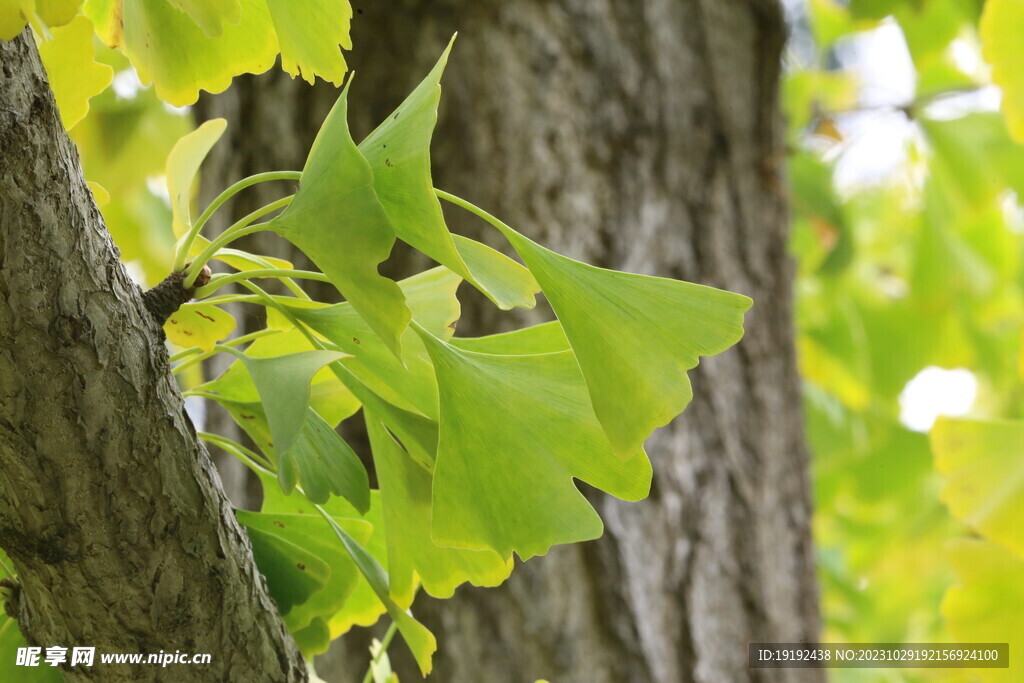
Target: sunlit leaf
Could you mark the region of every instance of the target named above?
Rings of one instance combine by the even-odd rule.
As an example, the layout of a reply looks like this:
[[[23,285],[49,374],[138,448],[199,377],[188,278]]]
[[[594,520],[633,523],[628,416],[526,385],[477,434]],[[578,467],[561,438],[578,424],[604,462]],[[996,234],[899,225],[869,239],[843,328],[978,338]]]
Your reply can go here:
[[[168,0],[169,4],[189,16],[204,32],[208,37],[215,38],[223,34],[223,24],[238,24],[241,14],[241,6],[238,0]]]
[[[946,480],[941,498],[956,516],[990,540],[1008,548],[1024,559],[1024,460],[1021,456],[1021,448],[1024,443],[1024,422],[998,421],[991,422],[945,418],[940,418],[932,429],[931,438],[937,468]]]
[[[639,447],[625,463],[616,456],[595,415],[582,375],[571,351],[537,355],[499,356],[459,350],[418,329],[435,364],[440,392],[440,432],[433,487],[433,540],[437,545],[469,549],[493,549],[507,559],[514,551],[524,559],[545,553],[553,545],[597,538],[604,530],[600,518],[575,485],[574,477],[626,500],[639,500],[647,495],[651,480],[650,462]]]
[[[436,419],[437,386],[429,356],[417,335],[408,327],[401,339],[402,355],[401,361],[374,335],[366,323],[348,302],[324,307],[310,307],[299,304],[290,308],[292,314],[354,358],[346,361],[345,366],[370,389],[395,406]],[[433,269],[402,281],[400,285],[413,318],[435,335],[450,337],[461,310],[455,293],[462,279],[444,267]]]
[[[377,266],[389,256],[395,239],[389,220],[374,190],[373,172],[352,141],[347,121],[347,85],[316,137],[303,171],[300,188],[284,212],[270,223],[270,227],[296,245],[314,261],[394,354],[400,356],[400,338],[410,319],[410,314],[398,285],[377,273]]]
[[[52,40],[43,40],[39,46],[39,52],[47,73],[65,129],[71,129],[88,113],[90,99],[104,90],[110,83],[113,77],[113,68],[96,62],[92,23],[85,16],[79,16],[71,22],[52,30]]]
[[[411,605],[416,590],[415,575],[419,576],[426,591],[435,597],[446,598],[451,596],[457,586],[466,581],[481,586],[497,586],[508,577],[512,569],[512,562],[489,550],[463,550],[437,547],[431,540],[431,475],[410,457],[376,419],[368,418],[367,423],[381,494],[385,529],[387,533],[389,585],[391,596],[401,608]]]
[[[985,4],[979,27],[984,57],[992,67],[992,79],[1002,88],[1002,109],[1014,139],[1024,144],[1024,51],[1020,50],[1021,38],[1024,33],[1024,4],[1018,0],[988,0]]]
[[[293,0],[266,0],[280,47],[282,68],[294,77],[300,75],[312,85],[317,76],[340,86],[347,68],[340,48],[352,49],[349,33],[352,11],[348,0],[308,0],[300,3]]]
[[[184,348],[198,347],[206,351],[212,350],[217,343],[227,338],[234,330],[236,326],[235,318],[225,311],[214,305],[203,303],[185,303],[167,321],[163,326],[168,338],[175,344]]]
[[[430,148],[441,93],[440,80],[454,40],[454,36],[431,72],[391,115],[358,146],[373,170],[375,189],[398,237],[463,277],[504,309],[516,306],[533,307],[536,284],[525,269],[484,245],[465,239],[455,242],[446,225],[431,179]]]
[[[571,350],[560,324],[556,321],[549,322],[504,333],[474,338],[452,338],[449,343],[464,350],[480,353],[503,355],[518,355],[550,353]]]
[[[166,176],[173,216],[173,229],[176,237],[182,237],[192,225],[191,212],[192,188],[200,166],[213,145],[219,140],[226,128],[226,119],[219,118],[207,121],[193,131],[178,140],[167,159]]]
[[[87,0],[86,13],[96,24],[98,32],[110,46],[119,45],[131,61],[143,83],[154,83],[160,98],[176,107],[195,103],[200,89],[215,93],[226,90],[234,76],[243,73],[261,73],[272,67],[279,48],[265,0],[240,0],[241,16],[237,24],[223,26],[223,34],[213,39],[189,17],[164,0]]]
[[[693,395],[686,372],[698,365],[699,357],[718,354],[735,344],[743,335],[743,315],[752,303],[748,297],[696,284],[597,268],[554,253],[505,226],[501,229],[536,277],[562,325],[584,375],[596,413],[619,457],[628,458],[638,451],[650,432],[674,419],[688,404]]]
[[[3,0],[0,4],[0,40],[12,40],[22,31],[27,23],[31,23],[37,32],[45,35],[47,29],[65,25],[74,19],[83,0]]]
[[[110,194],[101,184],[91,181],[87,181],[87,184],[93,194],[95,205],[99,208],[106,206],[110,200]]]
[[[949,589],[943,601],[941,610],[947,621],[949,630],[957,641],[965,643],[1010,643],[1009,668],[987,668],[970,670],[977,680],[1009,683],[1021,680],[1024,670],[1021,660],[1024,637],[1024,611],[1020,607],[1024,602],[1024,558],[992,543],[973,539],[958,539],[950,544],[947,553],[960,579],[959,584]]]
[[[436,640],[432,633],[407,612],[401,609],[389,596],[388,575],[382,566],[372,555],[332,518],[327,519],[335,532],[377,597],[384,605],[414,657],[422,674],[426,676],[432,670],[432,656],[437,648]]]

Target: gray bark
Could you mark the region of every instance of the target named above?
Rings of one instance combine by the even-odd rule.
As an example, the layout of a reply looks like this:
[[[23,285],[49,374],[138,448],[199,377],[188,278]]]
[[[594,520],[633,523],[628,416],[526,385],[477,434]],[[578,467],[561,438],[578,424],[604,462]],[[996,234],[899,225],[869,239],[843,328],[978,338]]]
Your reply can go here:
[[[83,178],[76,151],[64,131],[30,32],[0,45],[0,466],[0,544],[13,562],[22,588],[12,608],[29,643],[41,646],[96,646],[96,664],[64,671],[70,680],[300,681],[306,678],[304,662],[278,615],[252,559],[249,543],[220,487],[209,456],[196,437],[169,369],[161,330],[144,309],[140,290],[128,279]],[[210,666],[100,665],[100,652],[156,653],[161,650],[212,654]]]
[[[786,253],[787,211],[783,186],[783,132],[778,103],[780,55],[786,34],[780,6],[773,0],[523,0],[518,2],[405,0],[355,5],[351,122],[357,139],[382,120],[429,68],[454,30],[461,32],[445,77],[441,117],[433,148],[436,185],[472,200],[549,247],[598,265],[689,280],[746,293],[756,299],[742,344],[691,373],[696,395],[686,414],[647,443],[656,475],[651,499],[635,505],[595,495],[607,531],[600,541],[555,550],[518,568],[506,586],[493,590],[462,588],[450,602],[420,598],[414,609],[438,635],[437,681],[626,683],[693,681],[818,681],[819,671],[746,669],[747,642],[815,640],[819,625],[811,545],[808,458],[803,438],[792,314],[792,268]],[[202,178],[209,193],[250,172],[298,167],[336,91],[271,76],[251,79],[202,105],[202,115],[228,116],[235,136]],[[460,334],[492,331],[544,314],[502,315],[463,287],[467,299]],[[357,680],[353,662],[365,662],[365,639],[350,636],[329,655],[345,665],[332,681]],[[451,229],[502,246],[500,238],[465,215],[449,212]],[[415,679],[408,657],[399,645],[391,649],[402,680]],[[408,266],[408,259],[395,259],[391,273]]]

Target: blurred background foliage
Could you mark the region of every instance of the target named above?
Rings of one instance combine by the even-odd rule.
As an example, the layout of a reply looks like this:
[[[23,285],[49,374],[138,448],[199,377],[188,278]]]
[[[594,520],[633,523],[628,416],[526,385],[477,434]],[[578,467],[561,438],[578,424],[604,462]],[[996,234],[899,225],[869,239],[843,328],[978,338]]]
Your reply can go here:
[[[984,420],[1021,417],[1024,212],[1024,149],[1012,139],[1000,102],[1013,122],[1013,104],[994,82],[990,60],[999,42],[979,29],[983,11],[1014,9],[989,24],[1015,45],[1024,32],[1019,0],[934,0],[786,0],[791,29],[782,99],[789,132],[789,191],[793,209],[791,249],[797,265],[797,339],[803,376],[807,435],[814,458],[815,528],[826,642],[1024,641],[1020,596],[1024,582],[1024,487],[1023,430],[1014,424],[999,433],[999,476],[978,481],[966,494],[956,481],[994,453]],[[174,242],[164,176],[164,160],[176,140],[195,125],[187,109],[168,107],[140,83],[123,55],[99,47],[98,60],[114,68],[113,86],[91,101],[91,113],[71,129],[89,179],[103,186],[97,193],[103,215],[134,277],[143,285],[156,284],[170,269]],[[970,680],[973,674],[936,670],[836,670],[834,680]],[[938,469],[927,437],[936,416],[969,415],[983,422],[945,423],[936,447],[951,465]],[[979,505],[997,499],[1002,533],[993,536],[979,520]],[[1013,680],[1014,671],[981,672],[992,680]],[[985,490],[1009,481],[1000,494]],[[975,505],[955,502],[973,494]]]

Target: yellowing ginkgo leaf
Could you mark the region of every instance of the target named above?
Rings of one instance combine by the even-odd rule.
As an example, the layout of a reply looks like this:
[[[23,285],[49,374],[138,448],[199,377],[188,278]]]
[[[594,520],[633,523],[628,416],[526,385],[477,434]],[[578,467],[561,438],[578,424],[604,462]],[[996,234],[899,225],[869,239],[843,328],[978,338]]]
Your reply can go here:
[[[932,429],[931,438],[938,471],[944,475],[946,483],[941,495],[953,514],[988,538],[1010,549],[1024,559],[1024,481],[1024,460],[1021,456],[1021,446],[1024,442],[1024,421],[986,421],[940,418]]]
[[[215,38],[223,34],[223,24],[233,25],[238,23],[241,13],[241,7],[238,0],[167,0],[172,6],[189,16],[204,32],[208,37]]]
[[[1024,34],[1024,0],[988,0],[985,4],[979,27],[983,55],[992,67],[992,78],[1002,89],[1002,109],[1011,133],[1017,142],[1024,142],[1024,52],[1021,48],[1021,41]]]
[[[47,73],[65,128],[70,129],[86,115],[89,109],[89,100],[106,89],[113,77],[113,70],[109,65],[96,63],[92,23],[85,16],[78,16],[75,20],[52,31],[52,39],[43,41],[39,46],[39,52]]]
[[[173,217],[173,229],[176,237],[182,237],[191,227],[191,207],[192,187],[199,168],[212,146],[218,141],[226,128],[226,121],[221,118],[209,120],[195,130],[178,140],[167,159],[166,176]]]
[[[262,73],[273,65],[279,45],[264,0],[241,0],[241,18],[237,24],[224,26],[222,35],[212,39],[190,17],[172,6],[165,0],[90,0],[86,6],[86,13],[96,24],[101,37],[110,45],[120,45],[145,84],[154,83],[157,96],[176,107],[195,103],[200,89],[215,93],[226,90],[234,76],[243,73]]]
[[[65,25],[73,19],[82,3],[82,0],[0,0],[0,40],[11,40],[22,31],[27,23],[31,23],[38,33],[45,35],[47,27],[51,28]]]
[[[959,578],[959,584],[949,589],[943,600],[941,608],[950,632],[957,641],[965,643],[1009,643],[1009,668],[979,668],[971,670],[971,679],[988,682],[1013,683],[1024,679],[1024,650],[1024,611],[1020,607],[1024,602],[1024,559],[1000,546],[978,539],[959,539],[949,544],[947,554]]]
[[[236,327],[236,322],[233,316],[214,305],[201,303],[185,303],[168,320],[163,326],[168,338],[174,343],[184,348],[198,347],[206,351],[212,350],[217,342],[227,338]]]
[[[300,75],[312,85],[317,75],[326,80],[340,86],[348,67],[339,48],[352,49],[349,35],[352,10],[348,2],[333,0],[308,0],[299,4],[293,0],[266,0],[277,36],[281,54],[282,68],[294,77]]]

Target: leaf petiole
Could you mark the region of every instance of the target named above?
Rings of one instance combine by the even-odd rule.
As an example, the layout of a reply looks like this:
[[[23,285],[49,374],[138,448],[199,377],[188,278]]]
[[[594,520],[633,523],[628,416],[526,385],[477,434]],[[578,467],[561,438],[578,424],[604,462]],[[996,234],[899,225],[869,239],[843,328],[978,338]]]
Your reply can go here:
[[[204,265],[215,255],[220,248],[245,235],[265,230],[269,221],[261,223],[253,224],[257,219],[285,207],[292,201],[294,194],[266,205],[250,213],[231,226],[215,239],[191,262],[186,271],[186,277],[183,284],[187,288],[191,287],[194,283]]]
[[[298,171],[280,171],[256,174],[239,180],[220,193],[207,207],[197,219],[188,232],[180,242],[178,246],[173,270],[177,272],[184,268],[189,251],[196,237],[214,212],[229,199],[242,190],[258,183],[277,180],[300,180],[302,173]]]
[[[229,274],[215,276],[207,285],[196,290],[194,296],[198,299],[204,298],[223,286],[233,283],[251,279],[268,278],[276,278],[284,280],[294,278],[313,280],[325,282],[330,281],[324,274],[313,271],[271,268],[237,272]]]

